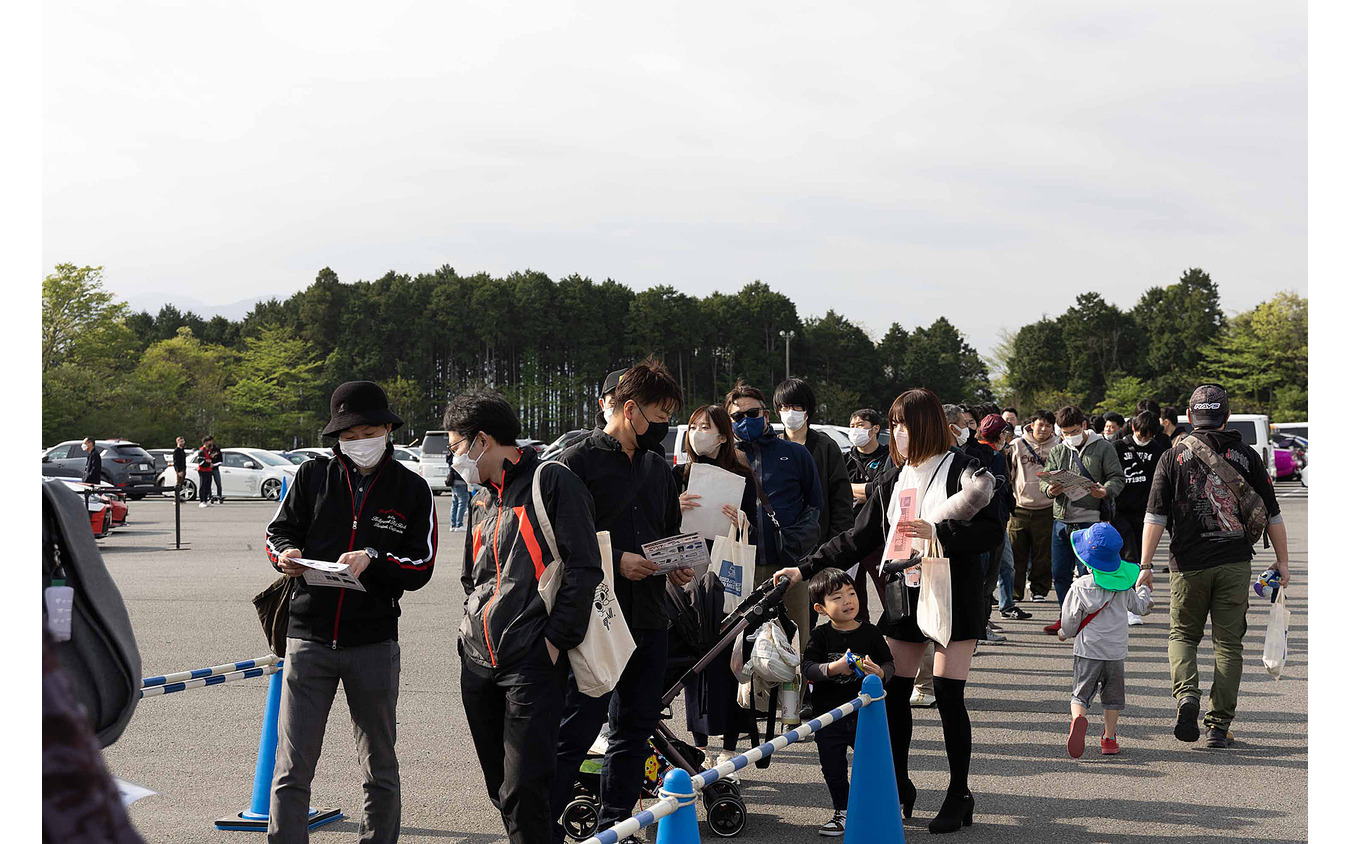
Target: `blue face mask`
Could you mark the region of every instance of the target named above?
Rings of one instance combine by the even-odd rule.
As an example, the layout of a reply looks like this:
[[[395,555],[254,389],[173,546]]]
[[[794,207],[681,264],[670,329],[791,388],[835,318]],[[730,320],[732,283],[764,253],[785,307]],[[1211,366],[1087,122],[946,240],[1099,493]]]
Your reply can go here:
[[[758,438],[765,433],[766,418],[762,415],[758,417],[746,417],[733,425],[735,433],[741,441],[750,441]]]

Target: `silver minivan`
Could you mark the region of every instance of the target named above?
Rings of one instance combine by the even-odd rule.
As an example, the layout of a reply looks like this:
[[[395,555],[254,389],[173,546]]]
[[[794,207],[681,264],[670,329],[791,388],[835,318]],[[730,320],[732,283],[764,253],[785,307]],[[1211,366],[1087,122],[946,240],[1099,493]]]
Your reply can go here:
[[[418,467],[419,473],[426,481],[436,496],[450,490],[449,442],[450,442],[449,432],[442,430],[425,431],[421,445],[421,457]]]

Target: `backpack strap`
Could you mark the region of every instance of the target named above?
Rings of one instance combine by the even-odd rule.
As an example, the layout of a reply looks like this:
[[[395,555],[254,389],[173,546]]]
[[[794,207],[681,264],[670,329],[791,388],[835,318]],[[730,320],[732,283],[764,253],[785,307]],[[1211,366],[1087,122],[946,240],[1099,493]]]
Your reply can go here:
[[[1239,502],[1244,496],[1243,487],[1251,488],[1231,464],[1200,439],[1192,434],[1188,434],[1181,440],[1181,444],[1201,459],[1204,463],[1228,488]]]

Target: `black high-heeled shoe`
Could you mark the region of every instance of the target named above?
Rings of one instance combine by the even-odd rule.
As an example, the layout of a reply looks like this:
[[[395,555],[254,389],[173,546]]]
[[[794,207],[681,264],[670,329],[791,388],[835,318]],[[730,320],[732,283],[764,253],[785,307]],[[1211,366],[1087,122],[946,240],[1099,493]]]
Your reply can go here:
[[[932,820],[928,826],[930,833],[939,834],[957,831],[963,826],[971,826],[973,821],[974,798],[968,791],[966,794],[958,797],[948,794],[937,816]]]
[[[900,790],[903,817],[907,819],[912,817],[914,804],[916,803],[917,792],[912,780],[906,779]]]

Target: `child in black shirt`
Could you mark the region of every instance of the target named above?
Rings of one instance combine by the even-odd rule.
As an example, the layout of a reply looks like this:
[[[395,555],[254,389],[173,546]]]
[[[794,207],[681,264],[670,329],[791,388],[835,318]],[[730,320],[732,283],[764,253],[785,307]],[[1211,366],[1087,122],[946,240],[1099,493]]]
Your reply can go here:
[[[830,622],[814,629],[804,653],[802,664],[805,678],[812,683],[810,697],[818,716],[856,698],[860,694],[863,675],[871,673],[888,682],[894,670],[893,658],[881,632],[870,623],[857,621],[858,599],[854,581],[845,571],[827,567],[811,579],[808,589],[815,611]],[[846,748],[853,747],[857,723],[856,712],[817,731],[815,737],[823,775],[829,789],[834,810],[832,818],[818,830],[821,836],[836,837],[844,834],[849,788]],[[849,654],[856,657],[857,671],[849,662]]]

